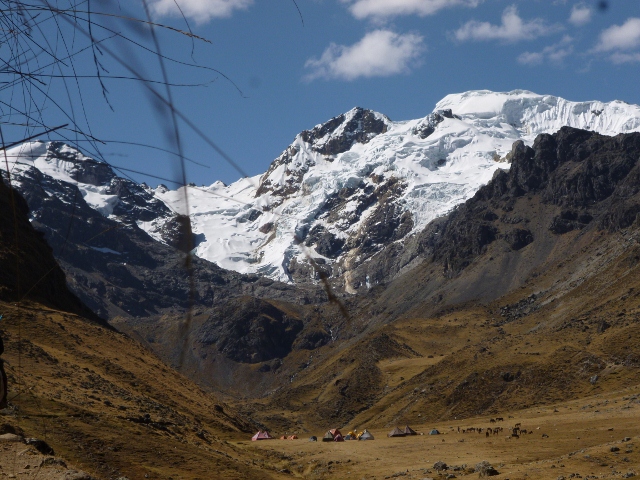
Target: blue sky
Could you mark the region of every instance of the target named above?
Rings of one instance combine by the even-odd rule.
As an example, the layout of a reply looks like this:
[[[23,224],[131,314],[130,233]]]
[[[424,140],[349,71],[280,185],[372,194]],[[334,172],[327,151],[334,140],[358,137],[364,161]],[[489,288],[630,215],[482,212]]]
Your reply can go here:
[[[557,0],[296,0],[303,20],[292,0],[178,0],[193,33],[208,41],[194,40],[163,28],[158,31],[162,54],[220,72],[166,62],[169,81],[178,84],[203,84],[207,86],[171,87],[175,105],[249,175],[261,174],[301,130],[310,128],[357,105],[382,112],[394,120],[417,118],[430,114],[436,102],[449,93],[478,89],[502,91],[521,88],[574,100],[621,100],[640,104],[638,84],[640,61],[640,0],[591,1]],[[108,50],[96,55],[110,75],[103,73],[111,108],[105,101],[96,79],[81,79],[82,105],[92,134],[101,139],[144,143],[173,150],[167,131],[171,126],[167,112],[158,109],[144,88],[132,81],[105,77],[130,73],[108,54],[112,52],[149,78],[161,79],[157,58],[126,42],[109,39],[103,43]],[[218,180],[229,183],[242,176],[192,130],[181,122],[180,133],[186,155],[209,168],[188,164],[188,181],[206,185]],[[174,157],[157,150],[109,142],[98,149],[108,162],[161,177],[176,178],[180,172]],[[177,13],[173,0],[150,0],[154,21],[183,30],[189,28]],[[112,19],[104,19],[105,24],[147,46],[152,46],[146,31],[136,32]],[[81,110],[78,96],[52,80],[51,92]],[[91,71],[95,64],[87,51],[77,56],[78,70]],[[162,181],[132,172],[134,179],[156,185]],[[119,6],[112,13],[142,16],[142,10],[122,11]],[[93,35],[102,39],[112,34],[96,28]]]

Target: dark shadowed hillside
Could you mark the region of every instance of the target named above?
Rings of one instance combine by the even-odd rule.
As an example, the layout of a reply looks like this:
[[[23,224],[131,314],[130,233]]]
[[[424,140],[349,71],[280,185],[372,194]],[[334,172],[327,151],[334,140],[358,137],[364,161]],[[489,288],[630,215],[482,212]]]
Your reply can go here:
[[[68,290],[64,273],[54,258],[51,248],[45,240],[43,235],[35,230],[29,221],[29,208],[20,194],[8,188],[4,181],[0,181],[0,301],[19,301],[26,299],[37,301],[69,312],[73,312],[95,320],[100,320],[93,312],[84,306],[78,298]]]
[[[45,440],[59,458],[45,460],[40,466],[53,466],[60,471],[58,478],[208,478],[212,473],[228,479],[279,478],[278,469],[259,455],[260,469],[245,458],[244,453],[226,443],[224,437],[232,434],[249,436],[256,426],[248,417],[241,416],[187,379],[165,365],[139,343],[118,332],[96,317],[67,289],[64,277],[42,235],[30,226],[26,202],[0,182],[0,327],[5,350],[2,355],[8,380],[9,408],[0,412],[1,434],[16,432]],[[29,462],[38,451],[22,443],[2,443],[0,473],[11,478],[31,474]],[[49,468],[41,472],[37,466],[32,475],[51,478]],[[65,459],[88,473],[68,471]],[[17,249],[13,240],[16,225],[18,240]]]

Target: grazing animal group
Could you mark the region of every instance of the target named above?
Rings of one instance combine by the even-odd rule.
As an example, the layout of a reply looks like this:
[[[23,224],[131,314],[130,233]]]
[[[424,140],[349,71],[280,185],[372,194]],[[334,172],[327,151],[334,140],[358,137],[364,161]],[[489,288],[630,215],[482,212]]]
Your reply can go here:
[[[485,437],[488,438],[493,435],[497,435],[504,431],[504,427],[494,426],[496,427],[489,427],[485,428],[481,427],[468,427],[462,429],[458,426],[458,433],[473,433],[477,432],[479,434],[485,433]],[[507,439],[512,438],[520,438],[521,435],[532,434],[533,431],[521,428],[521,423],[517,423],[508,430],[511,430],[511,434],[506,437]],[[493,424],[504,421],[503,417],[490,418],[489,422]]]

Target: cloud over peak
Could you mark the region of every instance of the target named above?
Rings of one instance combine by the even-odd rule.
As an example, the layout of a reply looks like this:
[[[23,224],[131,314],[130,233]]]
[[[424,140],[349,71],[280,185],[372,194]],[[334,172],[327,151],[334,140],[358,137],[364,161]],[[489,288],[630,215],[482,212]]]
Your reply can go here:
[[[521,18],[515,5],[512,5],[504,10],[502,17],[502,23],[499,25],[495,25],[488,22],[470,21],[454,32],[455,38],[460,41],[479,40],[477,41],[499,40],[510,42],[515,42],[523,40],[530,40],[559,31],[561,27],[554,25],[548,25],[543,19],[534,19],[529,21],[525,21]]]
[[[332,43],[323,53],[320,58],[310,58],[304,66],[311,72],[304,78],[309,81],[319,78],[330,79],[337,79],[351,81],[361,77],[385,77],[410,71],[412,64],[417,61],[420,55],[425,49],[423,37],[416,34],[399,34],[389,30],[379,29],[366,34],[360,41],[350,46],[339,45]]]

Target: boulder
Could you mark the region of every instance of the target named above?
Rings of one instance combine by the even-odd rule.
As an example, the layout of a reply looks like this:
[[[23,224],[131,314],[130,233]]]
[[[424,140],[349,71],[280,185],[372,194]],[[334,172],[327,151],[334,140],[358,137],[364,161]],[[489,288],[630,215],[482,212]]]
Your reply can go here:
[[[480,477],[484,477],[493,476],[499,475],[499,472],[487,461],[482,461],[475,466],[475,471],[478,472]]]
[[[436,471],[440,472],[444,471],[448,469],[448,465],[444,462],[443,461],[439,461],[435,463],[434,463],[433,467]]]
[[[54,449],[48,445],[48,443],[43,440],[34,438],[27,438],[25,441],[26,445],[30,445],[37,449],[41,454],[46,455],[54,455]]]

